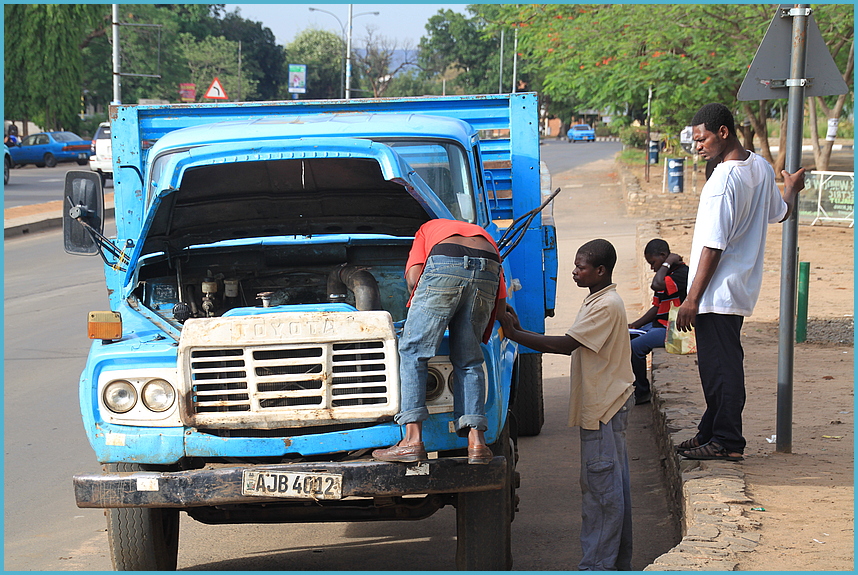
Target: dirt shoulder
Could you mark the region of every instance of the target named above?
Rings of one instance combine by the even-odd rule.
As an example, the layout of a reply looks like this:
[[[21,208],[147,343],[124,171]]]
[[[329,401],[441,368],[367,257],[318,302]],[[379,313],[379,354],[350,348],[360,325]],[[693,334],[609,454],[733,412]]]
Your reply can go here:
[[[854,230],[843,226],[799,225],[800,261],[810,262],[807,342],[795,345],[792,403],[792,453],[775,452],[776,442],[769,442],[776,433],[778,389],[778,320],[779,314],[782,225],[771,225],[768,234],[761,295],[752,317],[746,319],[743,330],[747,395],[743,421],[747,445],[742,465],[749,503],[741,510],[761,538],[752,552],[737,554],[737,570],[853,570],[854,566],[854,389],[853,306],[854,298]],[[699,411],[704,407],[694,356],[671,356],[664,354],[658,357],[658,373],[654,380],[658,390],[658,376],[674,391],[679,388]],[[693,230],[693,218],[681,213],[679,218],[656,220],[655,228],[674,251],[688,258]],[[656,196],[662,192],[660,178],[645,182],[642,168],[630,170],[641,183],[641,193]]]

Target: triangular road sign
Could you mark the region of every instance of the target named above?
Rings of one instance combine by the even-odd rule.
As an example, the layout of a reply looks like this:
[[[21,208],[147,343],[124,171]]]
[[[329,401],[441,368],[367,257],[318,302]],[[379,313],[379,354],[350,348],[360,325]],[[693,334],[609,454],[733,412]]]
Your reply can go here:
[[[756,53],[737,95],[738,101],[785,99],[789,97],[789,89],[785,83],[790,74],[793,18],[781,16],[781,10],[792,8],[794,5],[782,5],[775,15]],[[822,37],[812,13],[807,19],[805,77],[808,81],[804,91],[804,97],[833,95],[847,93],[848,89]]]
[[[216,76],[203,97],[210,99],[229,100],[222,85]]]

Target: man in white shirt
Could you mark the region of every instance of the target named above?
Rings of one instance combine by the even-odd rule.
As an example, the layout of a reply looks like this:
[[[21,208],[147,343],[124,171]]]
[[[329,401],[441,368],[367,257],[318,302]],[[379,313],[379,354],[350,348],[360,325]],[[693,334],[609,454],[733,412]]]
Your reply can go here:
[[[676,450],[688,459],[742,461],[745,444],[742,429],[742,412],[745,401],[743,354],[740,333],[744,318],[751,315],[761,288],[767,224],[786,220],[792,211],[797,193],[804,187],[804,169],[800,168],[793,175],[783,170],[784,190],[783,197],[775,184],[774,170],[762,157],[743,148],[736,134],[734,120],[730,110],[721,104],[707,104],[700,109],[692,120],[694,145],[703,159],[717,163],[701,193],[691,250],[688,295],[678,311],[677,324],[682,331],[695,327],[698,347],[698,367],[706,405],[696,436],[680,443]]]

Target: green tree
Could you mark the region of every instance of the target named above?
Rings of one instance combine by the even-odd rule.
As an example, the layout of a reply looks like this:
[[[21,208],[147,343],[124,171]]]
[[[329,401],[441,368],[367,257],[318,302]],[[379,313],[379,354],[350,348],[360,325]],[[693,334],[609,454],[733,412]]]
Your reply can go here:
[[[76,129],[82,109],[81,95],[84,64],[80,48],[103,10],[96,5],[78,4],[44,5],[32,4],[20,6],[4,6],[4,27],[7,64],[4,81],[6,90],[4,106],[24,120],[31,120],[47,130]],[[12,81],[19,85],[11,86]]]
[[[819,133],[816,129],[819,114],[830,120],[839,120],[845,111],[854,111],[854,35],[853,20],[854,5],[825,5],[814,10],[815,19],[843,78],[849,88],[849,93],[837,96],[811,98],[809,102],[809,124],[812,128],[811,133],[816,169],[824,171],[828,169],[834,142],[826,139],[820,142]],[[785,146],[781,146],[783,153],[785,153]]]
[[[259,22],[255,22],[242,18],[238,9],[225,15],[218,21],[219,29],[218,35],[222,35],[228,40],[241,42],[242,60],[242,75],[255,80],[257,84],[256,90],[258,98],[264,100],[272,100],[277,99],[280,87],[286,82],[285,56],[282,48],[276,44],[272,31]]]
[[[427,35],[420,39],[418,61],[420,68],[429,74],[444,75],[451,71],[448,92],[458,91],[469,94],[494,93],[498,92],[498,82],[500,35],[488,29],[489,24],[483,16],[478,14],[470,17],[445,9],[432,16],[426,24]],[[476,6],[468,6],[468,11],[475,12]],[[486,10],[495,8],[487,5]]]
[[[189,81],[197,85],[197,101],[204,101],[204,92],[215,78],[219,80],[229,98],[234,101],[241,95],[242,99],[254,100],[256,81],[243,76],[239,85],[237,58],[238,54],[238,44],[221,37],[210,37],[200,40],[195,39],[191,34],[183,33],[178,36],[181,44],[181,54],[189,71]]]
[[[285,65],[292,64],[302,64],[307,66],[307,92],[302,97],[308,99],[323,99],[338,98],[342,96],[345,47],[341,38],[337,35],[327,31],[311,28],[300,32],[291,43],[285,47]],[[280,88],[279,97],[286,100],[292,96],[288,92],[288,86],[284,84]]]
[[[755,134],[761,143],[763,155],[772,161],[768,145],[767,119],[771,113],[772,101],[737,103],[736,95],[755,52],[774,14],[774,5],[731,5],[728,12],[720,5],[582,5],[498,5],[503,21],[522,25],[518,43],[526,56],[527,67],[544,76],[543,90],[551,98],[573,98],[584,107],[628,112],[635,116],[645,107],[648,88],[653,87],[652,117],[662,130],[675,131],[687,123],[697,109],[706,102],[719,101],[742,113],[736,118],[741,127],[746,120],[751,124],[745,131],[745,145],[752,146],[750,136]],[[853,9],[851,5],[821,5],[813,7],[817,20],[825,23],[823,35],[829,43],[839,42],[843,53],[838,57],[844,66],[851,51]],[[838,30],[828,30],[828,23]]]
[[[443,90],[443,86],[442,82],[435,78],[429,78],[419,70],[413,68],[402,72],[393,77],[388,86],[385,95],[389,97],[400,97],[434,95],[441,95]]]

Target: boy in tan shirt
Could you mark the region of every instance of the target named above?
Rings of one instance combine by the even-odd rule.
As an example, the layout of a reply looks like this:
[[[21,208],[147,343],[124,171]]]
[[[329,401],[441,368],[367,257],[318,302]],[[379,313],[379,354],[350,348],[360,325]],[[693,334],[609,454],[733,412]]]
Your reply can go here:
[[[629,409],[633,404],[633,377],[630,361],[630,344],[625,307],[612,280],[612,272],[617,258],[615,248],[607,240],[597,239],[586,243],[578,250],[572,275],[577,285],[589,289],[576,319],[564,336],[549,336],[523,330],[512,308],[499,318],[506,337],[537,351],[571,355],[569,426],[580,426],[581,448],[582,525],[581,534],[582,557],[578,570],[631,570],[632,533],[629,468],[625,437]]]

